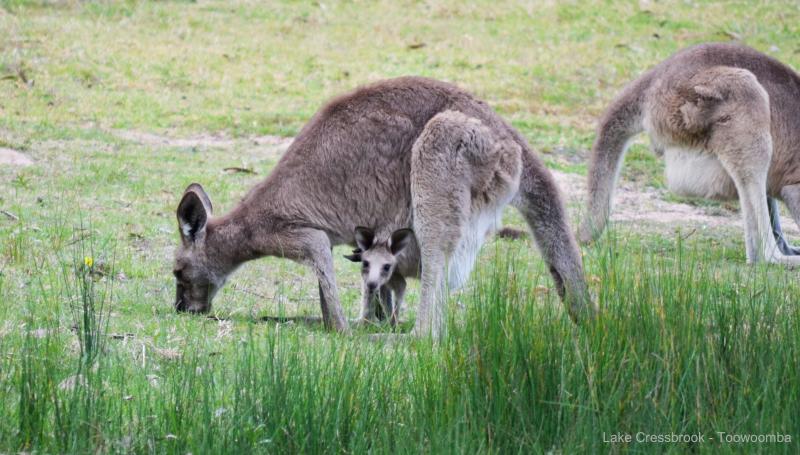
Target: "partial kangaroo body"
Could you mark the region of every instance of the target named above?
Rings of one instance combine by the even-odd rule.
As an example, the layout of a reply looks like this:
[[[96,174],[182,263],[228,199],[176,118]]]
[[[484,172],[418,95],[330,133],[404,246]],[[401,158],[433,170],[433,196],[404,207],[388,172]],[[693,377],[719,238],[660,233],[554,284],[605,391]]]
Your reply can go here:
[[[412,148],[411,185],[415,235],[419,246],[421,264],[421,296],[418,311],[418,324],[414,327],[417,333],[437,332],[444,324],[444,300],[448,291],[460,288],[468,278],[487,234],[500,227],[502,210],[518,192],[522,167],[522,150],[517,141],[505,132],[496,135],[478,120],[455,111],[446,111],[430,120]]]
[[[213,296],[233,270],[243,262],[265,256],[279,256],[309,265],[318,277],[322,315],[327,326],[344,331],[348,326],[341,307],[334,275],[331,247],[340,244],[355,245],[355,226],[380,226],[389,232],[414,226],[421,254],[422,297],[415,328],[417,334],[440,334],[444,323],[440,279],[450,252],[472,257],[470,239],[482,234],[486,220],[464,215],[465,192],[482,192],[481,182],[492,182],[496,175],[482,168],[483,157],[437,153],[437,135],[422,135],[439,127],[428,123],[438,114],[451,109],[476,120],[496,138],[517,144],[522,165],[516,193],[508,196],[526,219],[550,269],[560,294],[574,320],[594,313],[595,309],[584,279],[579,251],[568,227],[560,195],[552,177],[521,136],[486,105],[453,85],[425,78],[409,77],[377,82],[336,98],[320,110],[305,127],[267,178],[253,188],[233,210],[218,218],[211,217],[211,202],[199,185],[193,184],[186,190],[177,212],[183,242],[177,251],[174,270],[177,281],[176,308],[181,311],[208,312]],[[447,173],[452,170],[462,177],[473,175],[468,187],[452,194]],[[411,170],[415,160],[431,168]],[[466,168],[457,163],[470,159],[474,166]],[[499,209],[503,204],[495,200],[486,206]],[[449,183],[443,187],[436,179]],[[429,208],[441,207],[440,213]]]
[[[612,103],[600,121],[590,163],[588,213],[578,232],[582,242],[590,242],[604,230],[610,211],[613,191],[627,145],[633,136],[642,131],[649,134],[654,150],[665,157],[667,184],[671,191],[683,195],[726,200],[740,198],[748,263],[764,261],[794,265],[800,264],[797,251],[787,244],[781,231],[774,197],[785,202],[796,222],[800,222],[800,78],[793,70],[774,59],[747,47],[729,44],[704,44],[678,52],[631,83]]]
[[[395,326],[406,286],[405,277],[420,277],[421,251],[429,254],[430,270],[444,270],[446,278],[426,274],[425,279],[432,280],[429,287],[438,291],[430,298],[441,298],[445,290],[456,290],[466,281],[482,244],[487,235],[501,226],[502,209],[517,193],[522,166],[521,149],[515,140],[495,138],[491,131],[478,120],[454,111],[444,111],[430,120],[412,149],[412,195],[414,227],[426,238],[426,248],[405,248],[414,238],[409,229],[396,230],[387,240],[379,240],[372,229],[356,227],[357,253],[346,257],[352,261],[362,261],[363,293],[362,320],[380,319],[380,312],[390,316],[390,322]],[[438,317],[431,309],[430,319]],[[392,291],[396,297],[392,306]]]

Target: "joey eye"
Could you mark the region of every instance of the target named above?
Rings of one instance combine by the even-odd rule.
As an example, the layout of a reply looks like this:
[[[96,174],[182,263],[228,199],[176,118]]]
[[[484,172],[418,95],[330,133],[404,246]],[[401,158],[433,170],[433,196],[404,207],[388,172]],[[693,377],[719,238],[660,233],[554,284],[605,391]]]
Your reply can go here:
[[[368,261],[364,260],[362,260],[363,269],[369,269],[369,265],[370,265]]]
[[[383,267],[383,271],[386,272],[388,272],[390,270],[391,266],[390,264],[385,264]]]

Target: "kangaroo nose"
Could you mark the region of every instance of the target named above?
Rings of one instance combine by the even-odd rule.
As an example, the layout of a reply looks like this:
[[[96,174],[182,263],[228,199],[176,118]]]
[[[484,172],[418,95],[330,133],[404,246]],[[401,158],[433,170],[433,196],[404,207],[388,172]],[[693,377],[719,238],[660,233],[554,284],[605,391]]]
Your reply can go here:
[[[178,284],[176,286],[176,299],[174,305],[177,312],[182,312],[186,311],[186,303],[183,297],[184,289],[182,285]]]
[[[373,291],[376,289],[377,285],[377,284],[373,282],[368,282],[367,285],[369,291]]]

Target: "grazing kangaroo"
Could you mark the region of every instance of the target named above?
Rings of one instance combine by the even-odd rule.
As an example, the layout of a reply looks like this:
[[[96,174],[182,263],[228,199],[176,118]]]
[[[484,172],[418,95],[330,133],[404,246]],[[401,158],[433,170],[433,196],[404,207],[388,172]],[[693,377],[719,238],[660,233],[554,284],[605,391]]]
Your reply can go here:
[[[499,200],[481,201],[482,207],[499,210],[508,200],[523,214],[555,280],[557,289],[573,320],[592,316],[597,310],[587,288],[577,245],[568,227],[562,201],[554,179],[519,134],[485,103],[452,85],[426,78],[406,77],[370,84],[330,101],[305,125],[268,177],[253,188],[228,214],[212,218],[212,203],[199,184],[188,186],[176,210],[182,242],[176,252],[174,272],[177,282],[175,307],[179,311],[208,312],[213,298],[228,277],[243,262],[266,256],[282,257],[311,266],[318,280],[323,320],[328,327],[343,331],[349,329],[337,293],[331,248],[340,244],[355,245],[355,226],[380,226],[389,232],[413,226],[420,252],[421,276],[421,298],[414,334],[439,336],[444,328],[444,268],[468,271],[475,254],[469,249],[487,222],[483,210],[477,218],[471,210],[471,192],[476,191],[477,199],[496,196],[490,192],[482,193],[479,182],[492,183],[497,170],[485,167],[494,162],[462,148],[470,149],[467,143],[445,150],[450,134],[462,135],[470,129],[447,130],[451,122],[433,121],[438,114],[450,109],[474,119],[501,142],[514,143],[519,149],[520,169],[513,192]]]
[[[418,249],[414,246],[415,253],[403,254],[413,248],[408,248],[414,241],[413,232],[409,229],[400,229],[392,233],[388,239],[381,241],[375,235],[374,230],[361,226],[355,228],[355,236],[357,248],[351,255],[346,255],[345,258],[362,264],[362,311],[361,320],[367,322],[383,320],[388,317],[391,325],[396,327],[404,298],[406,283],[405,277],[419,277],[419,258]]]
[[[696,46],[680,51],[630,83],[612,103],[600,122],[592,152],[588,182],[588,214],[578,231],[581,242],[591,242],[602,232],[609,216],[613,190],[627,145],[633,136],[642,131],[647,132],[656,153],[665,157],[667,184],[671,191],[683,195],[727,200],[739,197],[743,219],[747,261],[753,263],[763,261],[793,265],[800,265],[800,256],[783,239],[774,198],[783,199],[796,223],[800,224],[800,78],[792,69],[772,58],[745,46],[716,43]]]

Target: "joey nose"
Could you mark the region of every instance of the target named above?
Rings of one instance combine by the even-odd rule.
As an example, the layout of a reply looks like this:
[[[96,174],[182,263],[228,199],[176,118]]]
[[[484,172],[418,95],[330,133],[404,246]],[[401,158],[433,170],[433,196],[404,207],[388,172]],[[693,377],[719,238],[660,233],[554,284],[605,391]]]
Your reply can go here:
[[[377,283],[372,282],[368,282],[367,285],[369,291],[374,291],[377,287]]]

